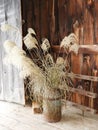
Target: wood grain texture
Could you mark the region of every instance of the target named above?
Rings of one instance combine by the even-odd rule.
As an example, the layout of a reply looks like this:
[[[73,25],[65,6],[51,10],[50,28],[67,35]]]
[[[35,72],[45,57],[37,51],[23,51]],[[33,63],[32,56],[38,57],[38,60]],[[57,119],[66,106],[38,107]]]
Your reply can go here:
[[[95,7],[94,14],[95,26],[94,30],[95,32],[95,43],[98,43],[98,34],[97,36],[98,32],[98,1],[96,0],[95,1]]]
[[[88,66],[85,66],[88,64],[84,64],[83,61],[83,56],[87,54],[93,55],[94,58],[95,56],[95,65],[93,66],[98,66],[97,64],[98,58],[97,53],[98,55],[98,49],[97,44],[95,47],[94,45],[98,43],[98,0],[94,0],[94,1],[91,0],[92,4],[88,3],[91,1],[87,0],[37,0],[33,0],[33,4],[34,5],[30,5],[30,9],[29,7],[24,8],[23,10],[24,18],[27,18],[26,20],[30,22],[34,21],[33,22],[33,26],[32,27],[36,30],[38,37],[39,41],[41,41],[42,37],[47,37],[51,43],[52,47],[53,54],[56,60],[58,54],[61,53],[65,53],[64,49],[63,48],[59,51],[60,48],[57,46],[53,46],[56,45],[60,45],[61,40],[63,39],[65,35],[69,35],[69,33],[74,32],[77,36],[79,40],[79,46],[80,44],[79,53],[77,56],[72,53],[71,57],[71,61],[72,71],[77,74],[81,74],[81,72],[84,68],[84,71],[87,70]],[[79,95],[75,95],[75,101],[80,98],[81,98],[82,105],[84,102],[84,98],[82,99]],[[27,0],[21,0],[24,1],[23,6],[29,1]],[[78,21],[78,26],[77,24],[75,29],[74,27],[75,23],[77,23]],[[29,25],[25,26],[23,26],[27,29],[31,23]],[[90,71],[89,75],[91,73]]]
[[[10,66],[7,62],[4,66],[3,60],[6,55],[6,53],[4,49],[3,44],[5,41],[6,40],[10,40],[16,43],[16,45],[20,47],[21,49],[22,45],[21,28],[21,8],[20,0],[11,0],[7,1],[1,0],[0,3],[0,23],[2,24],[6,23],[10,25],[15,28],[19,28],[18,29],[16,32],[14,29],[9,29],[9,31],[3,32],[0,30],[0,62],[0,100],[5,100],[11,102],[15,102],[20,104],[24,104],[24,86],[23,81],[19,76],[19,70],[18,70],[11,65]]]
[[[59,33],[60,41],[65,37],[63,36],[67,35],[67,31],[68,29],[67,24],[68,26],[67,19],[68,15],[67,14],[67,6],[65,0],[60,1],[62,0],[58,0],[58,14],[59,20],[58,18],[59,26]]]
[[[83,15],[84,19],[83,17],[84,24],[83,22],[84,30],[84,44],[89,44],[90,45],[94,44],[94,40],[93,42],[94,36],[94,15],[93,17],[91,10],[90,12],[90,8],[89,10],[85,1],[84,2],[84,14]]]
[[[71,106],[70,105],[65,108],[64,106],[62,109],[62,120],[60,122],[56,123],[49,123],[44,120],[43,115],[44,114],[33,114],[32,109],[31,107],[25,107],[14,104],[6,103],[8,102],[0,102],[0,130],[51,130],[85,130],[85,129],[92,130],[97,130],[98,126],[98,116],[93,115],[84,113],[86,116],[85,117],[81,116],[81,111]]]
[[[67,35],[72,32],[73,32],[73,22],[74,24],[77,19],[78,21],[80,26],[79,29],[79,43],[82,44],[86,44],[90,45],[94,44],[98,42],[98,38],[97,34],[98,30],[98,16],[97,9],[98,11],[97,5],[98,7],[98,1],[96,0],[95,0],[94,5],[90,7],[88,6],[86,1],[82,0],[81,1],[79,0],[44,0],[31,0],[22,0],[22,12],[23,18],[26,22],[23,27],[24,30],[31,26],[32,27],[36,30],[38,37],[39,41],[43,38],[41,37],[46,37],[50,40],[51,44],[59,44],[62,39],[65,35]]]
[[[41,32],[40,21],[41,19],[40,12],[41,14],[40,9],[41,11],[40,6],[40,1],[38,0],[34,1],[36,0],[33,0],[34,13],[32,10],[32,15],[34,15],[33,23],[33,27],[35,30],[39,41],[41,41]]]
[[[49,30],[48,29],[49,33],[49,37],[51,45],[53,43],[54,43],[55,29],[55,18],[54,5],[54,0],[49,0],[48,3],[48,8],[49,16],[48,21],[49,19],[48,24],[49,24],[48,28]]]

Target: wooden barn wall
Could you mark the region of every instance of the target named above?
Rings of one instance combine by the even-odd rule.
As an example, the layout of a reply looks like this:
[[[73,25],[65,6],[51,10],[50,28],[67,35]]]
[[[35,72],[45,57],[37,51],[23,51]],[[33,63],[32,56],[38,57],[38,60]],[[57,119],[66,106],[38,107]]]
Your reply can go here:
[[[98,12],[98,0],[22,0],[22,10],[23,28],[23,33],[25,36],[27,32],[27,28],[30,27],[34,28],[36,31],[39,40],[40,42],[43,37],[47,37],[50,40],[52,44],[59,44],[62,38],[64,38],[64,36],[74,31],[73,26],[76,22],[77,20],[78,22],[78,26],[76,25],[78,28],[78,35],[80,40],[80,44],[94,44],[98,43]]]
[[[34,28],[37,34],[38,39],[41,43],[41,39],[44,37],[48,38],[51,44],[54,45],[59,45],[61,40],[62,40],[66,34],[66,36],[73,32],[76,34],[79,39],[79,44],[84,45],[89,45],[98,44],[98,0],[22,0],[22,9],[23,29],[23,35],[25,36],[27,33],[27,29],[30,27]],[[98,76],[98,60],[98,55],[92,55],[86,54],[85,56],[82,52],[77,55],[71,54],[71,71],[76,74],[80,74],[85,75],[94,76],[94,71],[95,72],[97,72],[96,76]],[[98,98],[94,98],[94,99],[87,97],[87,94],[85,97],[85,94],[81,96],[82,95],[77,92],[73,92],[71,97],[71,101],[87,107],[92,108],[98,110],[98,104],[96,105],[97,101],[98,103]],[[80,81],[83,81],[82,88],[83,90],[98,94],[98,88],[97,90],[98,82],[89,82],[90,83],[88,86],[84,85],[88,82],[82,80]],[[74,79],[74,85],[77,89],[79,81],[78,79]],[[53,53],[57,56],[57,53],[53,49]]]

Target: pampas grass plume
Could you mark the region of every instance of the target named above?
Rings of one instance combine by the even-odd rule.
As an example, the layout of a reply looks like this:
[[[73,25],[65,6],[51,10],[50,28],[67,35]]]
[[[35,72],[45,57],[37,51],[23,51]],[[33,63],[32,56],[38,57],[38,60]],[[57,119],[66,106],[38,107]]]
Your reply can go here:
[[[79,46],[76,44],[72,45],[69,49],[69,52],[73,51],[76,55],[78,54]]]
[[[8,31],[12,29],[12,26],[8,24],[4,23],[6,24],[2,24],[1,27],[1,31],[4,32]]]
[[[36,44],[37,46],[38,44],[38,42],[35,37],[32,37],[31,34],[27,34],[24,38],[23,41],[24,39],[24,43],[29,50],[33,48],[37,48]]]
[[[61,42],[60,47],[68,48],[70,45],[70,40],[66,35],[63,40]]]
[[[45,38],[46,39],[42,39],[42,43],[41,47],[44,52],[45,50],[45,52],[49,50],[50,46],[49,40]]]
[[[77,54],[78,52],[79,47],[78,46],[78,40],[77,36],[73,33],[72,33],[69,35],[64,37],[64,38],[61,42],[60,47],[63,47],[65,50],[68,49],[70,53],[72,51]]]
[[[29,28],[28,27],[28,32],[29,34],[33,34],[36,35],[35,31],[33,30],[35,29]]]
[[[69,41],[73,43],[78,43],[78,39],[76,35],[73,33],[72,33],[67,37],[71,40]]]
[[[6,52],[8,53],[12,52],[10,51],[17,45],[15,43],[9,40],[6,40],[3,45],[5,49]]]
[[[57,65],[64,64],[64,59],[62,57],[58,57],[56,61],[56,63]]]
[[[17,56],[21,56],[26,55],[26,52],[18,47],[16,46],[15,45],[12,49],[11,53],[17,57]]]
[[[1,23],[1,31],[4,32],[11,30],[18,31],[20,30],[18,28],[6,23]]]

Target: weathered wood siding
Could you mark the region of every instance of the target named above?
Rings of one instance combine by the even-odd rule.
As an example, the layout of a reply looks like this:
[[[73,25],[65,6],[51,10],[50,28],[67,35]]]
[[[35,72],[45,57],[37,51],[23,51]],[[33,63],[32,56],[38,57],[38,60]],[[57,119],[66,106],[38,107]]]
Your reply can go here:
[[[5,40],[10,40],[16,42],[16,43],[18,46],[22,46],[22,39],[20,34],[21,32],[21,7],[20,0],[0,0],[0,24],[4,24],[4,23],[14,26],[12,27],[16,27],[20,30],[18,31],[14,31],[16,30],[12,29],[6,32],[2,32],[0,29],[0,100],[4,100],[21,104],[24,104],[24,86],[23,81],[19,76],[19,71],[12,66],[13,65],[9,65],[7,64],[9,63],[5,63],[8,65],[5,65],[3,64],[3,60],[6,54],[4,49],[3,44]]]
[[[25,36],[26,32],[26,31],[28,27],[31,27],[35,29],[37,33],[38,38],[40,41],[42,37],[46,37],[50,40],[52,44],[59,44],[61,40],[64,36],[69,34],[69,33],[73,32],[73,25],[76,21],[76,19],[79,23],[79,32],[80,44],[94,44],[98,43],[98,12],[98,0],[91,0],[92,2],[90,5],[89,0],[35,0],[22,0],[22,4],[23,20],[26,22],[23,24],[24,34]]]
[[[76,34],[79,39],[79,44],[84,45],[89,45],[98,44],[98,0],[35,0],[22,0],[22,13],[23,11],[22,17],[25,22],[24,21],[23,28],[23,33],[25,36],[27,32],[27,28],[31,27],[34,28],[37,34],[39,41],[44,37],[48,38],[52,45],[59,45],[61,40],[65,37],[63,36],[70,34],[72,31]],[[87,56],[83,54],[84,52],[77,55],[78,56],[72,54],[71,57],[72,72],[76,73],[77,74],[92,75],[93,77],[93,69],[98,71],[98,55],[89,55]],[[76,103],[84,105],[93,108],[95,108],[94,101],[92,101],[92,99],[85,96],[81,96],[81,95],[77,93],[73,93],[72,97],[72,101],[76,102]],[[95,83],[90,82],[92,83],[87,87],[89,87],[89,91],[98,93],[97,90],[91,90],[92,86],[94,89],[94,85],[96,86],[95,89],[96,88],[98,83],[93,82]],[[89,63],[91,66],[89,74],[85,72],[88,70],[88,63],[86,63],[85,58],[90,58]],[[78,82],[78,78],[75,81],[75,87]],[[86,90],[85,83],[82,89]],[[95,61],[93,62],[92,63],[92,58]],[[98,111],[97,107],[96,108]]]

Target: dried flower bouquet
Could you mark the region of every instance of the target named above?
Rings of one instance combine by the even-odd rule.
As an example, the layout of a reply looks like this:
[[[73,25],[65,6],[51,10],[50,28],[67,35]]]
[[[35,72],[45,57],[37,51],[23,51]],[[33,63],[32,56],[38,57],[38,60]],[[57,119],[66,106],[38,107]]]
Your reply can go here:
[[[51,47],[51,46],[47,38],[42,39],[42,43],[40,46],[36,38],[36,34],[34,30],[31,28],[28,29],[28,33],[24,38],[24,43],[27,49],[30,56],[31,57],[28,57],[25,51],[17,47],[15,43],[9,40],[5,41],[4,46],[7,55],[4,59],[4,61],[7,65],[8,63],[12,64],[19,69],[20,69],[20,77],[22,77],[24,79],[29,78],[29,82],[27,86],[29,87],[31,95],[29,96],[35,95],[35,97],[38,97],[38,95],[43,96],[49,96],[46,92],[47,89],[57,89],[66,91],[67,90],[69,85],[72,84],[71,80],[67,75],[67,74],[69,70],[66,66],[68,65],[68,60],[66,57],[65,59],[62,57],[57,57],[57,59],[55,63],[54,60],[52,56],[49,52],[49,50]],[[74,33],[72,33],[68,36],[65,36],[63,40],[61,42],[60,47],[63,47],[65,50],[67,55],[69,55],[70,52],[73,51],[77,54],[78,52],[78,40]]]
[[[50,44],[48,39],[47,38],[43,38],[41,44],[39,44],[38,40],[37,40],[35,31],[31,28],[28,29],[28,34],[25,36],[23,40],[26,47],[26,50],[21,49],[18,47],[17,47],[15,43],[9,40],[5,41],[4,43],[4,47],[7,54],[4,59],[4,63],[8,65],[8,64],[12,64],[13,65],[20,70],[19,76],[20,75],[24,80],[29,82],[26,82],[26,87],[29,91],[29,95],[31,99],[35,100],[40,102],[40,101],[44,103],[45,104],[44,108],[44,112],[48,121],[51,122],[56,122],[60,120],[61,118],[61,102],[60,100],[62,96],[66,97],[66,91],[68,90],[69,86],[73,85],[72,82],[71,78],[66,74],[68,74],[70,69],[70,65],[68,59],[69,55],[71,51],[75,52],[77,55],[78,51],[78,40],[75,34],[73,33],[72,32],[69,36],[65,36],[63,40],[61,41],[60,46],[60,51],[63,47],[66,53],[66,57],[62,57],[58,56],[55,62],[54,59],[50,53],[49,54],[51,48],[51,44]],[[3,25],[2,30],[2,31],[11,28],[11,26],[7,26],[9,27]],[[39,108],[35,109],[39,112]],[[48,99],[50,100],[45,100]]]

